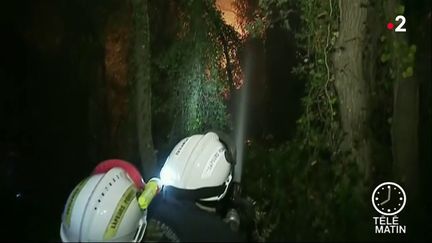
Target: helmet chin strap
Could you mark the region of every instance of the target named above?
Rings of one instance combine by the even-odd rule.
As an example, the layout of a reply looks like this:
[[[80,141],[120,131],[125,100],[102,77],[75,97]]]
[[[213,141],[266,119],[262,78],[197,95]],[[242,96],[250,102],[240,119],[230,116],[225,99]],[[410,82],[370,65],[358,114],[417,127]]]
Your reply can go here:
[[[139,222],[139,228],[134,240],[132,241],[135,242],[141,242],[143,238],[147,225],[147,218],[146,220],[147,215],[147,211],[146,210]]]
[[[203,210],[211,213],[215,213],[217,211],[215,207],[208,206],[202,205],[204,204],[200,201],[196,202],[195,201],[195,205],[199,208]]]

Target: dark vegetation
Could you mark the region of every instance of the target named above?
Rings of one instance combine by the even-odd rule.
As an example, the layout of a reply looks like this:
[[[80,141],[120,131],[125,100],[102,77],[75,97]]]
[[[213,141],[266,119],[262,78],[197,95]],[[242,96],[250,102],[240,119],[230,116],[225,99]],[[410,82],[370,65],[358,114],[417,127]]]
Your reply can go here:
[[[244,81],[250,85],[249,94],[243,192],[256,202],[254,239],[258,241],[415,240],[430,238],[432,227],[428,218],[432,203],[430,194],[431,148],[431,25],[430,1],[312,0],[234,1],[241,33],[225,22],[214,1],[107,0],[73,1],[24,0],[4,2],[0,10],[0,49],[0,154],[2,203],[6,212],[2,235],[4,240],[58,240],[61,212],[70,190],[101,160],[114,157],[128,160],[140,167],[147,179],[156,173],[173,146],[184,136],[216,129],[235,135],[239,95]],[[407,206],[399,216],[408,229],[407,235],[381,236],[373,234],[373,216],[378,216],[370,203],[370,195],[374,187],[382,181],[396,181],[404,187],[408,196]],[[407,19],[407,34],[397,34],[386,29],[386,23],[403,13]],[[253,57],[252,70],[245,70],[246,54]],[[252,77],[245,81],[245,72]]]

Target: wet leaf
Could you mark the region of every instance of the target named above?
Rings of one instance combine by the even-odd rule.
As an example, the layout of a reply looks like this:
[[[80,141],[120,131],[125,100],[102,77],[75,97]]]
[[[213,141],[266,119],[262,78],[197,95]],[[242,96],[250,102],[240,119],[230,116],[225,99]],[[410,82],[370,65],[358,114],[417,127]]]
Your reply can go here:
[[[403,5],[399,5],[396,10],[396,13],[399,15],[403,15],[405,11],[405,6]]]
[[[390,59],[391,55],[388,53],[383,53],[380,58],[381,62],[384,63],[388,61]]]

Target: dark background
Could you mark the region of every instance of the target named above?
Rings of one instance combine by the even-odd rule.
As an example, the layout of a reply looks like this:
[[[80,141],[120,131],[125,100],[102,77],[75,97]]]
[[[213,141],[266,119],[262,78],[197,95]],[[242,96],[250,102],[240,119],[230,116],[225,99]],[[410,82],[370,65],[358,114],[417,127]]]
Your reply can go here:
[[[101,20],[95,17],[97,1],[92,4],[87,4],[83,1],[56,1],[25,0],[3,2],[0,11],[0,153],[1,203],[4,215],[1,230],[1,240],[59,240],[59,234],[61,215],[66,198],[75,184],[89,173],[100,158],[94,156],[89,133],[89,110],[88,97],[93,88],[90,81],[100,78],[99,69],[102,62],[103,45],[97,38]],[[295,120],[300,111],[300,98],[304,88],[300,82],[279,82],[290,78],[290,73],[286,71],[286,56],[295,55],[295,47],[290,44],[293,37],[282,30],[275,30],[268,35],[267,58],[270,64],[268,90],[260,106],[271,108],[258,114],[261,124],[252,125],[250,129],[263,130],[267,133],[276,134],[276,141],[290,138]],[[430,9],[425,8],[429,1],[406,1],[407,9],[407,28],[412,42],[418,44],[418,72],[422,80],[420,92],[425,92],[421,101],[421,109],[430,109],[430,60]],[[429,136],[422,136],[421,157],[422,188],[430,193],[431,149],[431,141]],[[421,119],[421,133],[432,135],[430,113],[424,112]],[[431,196],[427,194],[425,200],[431,205]],[[432,230],[429,221],[425,227]],[[290,113],[284,112],[289,105]],[[420,18],[429,14],[429,18]]]

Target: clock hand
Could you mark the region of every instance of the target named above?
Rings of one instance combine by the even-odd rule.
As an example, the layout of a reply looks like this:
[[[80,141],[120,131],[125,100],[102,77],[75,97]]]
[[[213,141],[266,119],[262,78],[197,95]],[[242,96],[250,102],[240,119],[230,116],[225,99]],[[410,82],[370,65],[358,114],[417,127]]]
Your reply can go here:
[[[386,200],[381,203],[381,205],[383,205],[388,202],[390,201],[391,195],[390,197],[391,192],[391,188],[389,188],[388,192],[388,196]]]

